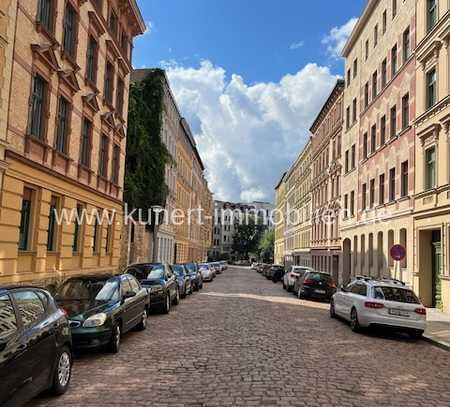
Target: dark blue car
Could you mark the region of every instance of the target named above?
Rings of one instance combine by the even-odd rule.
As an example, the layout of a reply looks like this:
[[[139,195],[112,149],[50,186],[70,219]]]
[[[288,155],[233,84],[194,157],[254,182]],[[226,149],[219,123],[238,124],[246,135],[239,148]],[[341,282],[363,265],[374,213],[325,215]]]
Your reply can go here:
[[[179,291],[181,297],[184,298],[188,295],[193,293],[193,290],[191,280],[189,275],[184,265],[178,264],[172,265],[172,269],[176,277],[178,285]]]

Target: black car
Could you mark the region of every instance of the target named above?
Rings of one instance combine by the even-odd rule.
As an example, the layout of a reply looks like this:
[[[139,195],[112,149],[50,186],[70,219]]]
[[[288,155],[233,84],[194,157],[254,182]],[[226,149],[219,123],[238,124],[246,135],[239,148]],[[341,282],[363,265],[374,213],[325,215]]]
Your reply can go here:
[[[282,280],[284,276],[284,267],[279,265],[275,265],[270,268],[270,276],[273,282],[275,283]]]
[[[191,278],[190,278],[184,265],[176,264],[171,267],[174,274],[175,274],[178,285],[178,289],[181,297],[184,298],[188,295],[192,294],[193,290],[191,282]]]
[[[64,311],[56,305],[54,299],[46,290],[34,287],[16,287],[0,288],[0,405],[14,407],[23,405],[40,393],[50,389],[53,394],[60,395],[66,391],[70,383],[72,368],[72,343],[68,319]]]
[[[324,300],[331,300],[331,298],[336,291],[336,285],[332,278],[329,274],[321,272],[316,272],[308,271],[301,277],[299,279],[297,295],[299,299],[308,298],[312,298]]]
[[[112,353],[118,353],[122,335],[134,328],[142,330],[146,329],[149,299],[147,291],[143,288],[133,276],[125,274],[121,275],[98,275],[74,277],[67,280],[57,289],[54,300],[68,313],[74,348],[97,348],[105,346]]]
[[[202,276],[197,263],[185,263],[184,265],[189,275],[193,289],[196,291],[203,288],[203,281]]]
[[[127,273],[133,275],[148,291],[150,295],[150,309],[157,309],[164,313],[169,313],[172,304],[176,305],[179,303],[180,295],[176,278],[170,266],[166,264],[158,263],[142,263],[129,266],[126,270]]]

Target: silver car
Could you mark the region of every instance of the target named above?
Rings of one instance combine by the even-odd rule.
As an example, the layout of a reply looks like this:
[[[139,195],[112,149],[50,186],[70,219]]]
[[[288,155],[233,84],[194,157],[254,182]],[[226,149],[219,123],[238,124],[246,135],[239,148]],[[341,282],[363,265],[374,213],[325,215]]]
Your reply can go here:
[[[302,266],[293,265],[285,274],[283,280],[283,288],[290,292],[291,291],[293,291],[295,284],[296,281],[301,277],[308,271],[314,271],[313,269],[308,267]]]
[[[407,332],[413,337],[417,338],[421,337],[426,327],[426,309],[412,290],[402,282],[396,280],[380,279],[373,279],[369,277],[358,277],[348,285],[333,295],[330,305],[330,317],[338,316],[348,320],[353,331],[359,331],[361,327],[369,327],[376,326],[396,328]]]
[[[199,266],[199,270],[202,276],[202,280],[205,282],[211,281],[214,279],[215,273],[213,269],[210,264],[200,264]]]

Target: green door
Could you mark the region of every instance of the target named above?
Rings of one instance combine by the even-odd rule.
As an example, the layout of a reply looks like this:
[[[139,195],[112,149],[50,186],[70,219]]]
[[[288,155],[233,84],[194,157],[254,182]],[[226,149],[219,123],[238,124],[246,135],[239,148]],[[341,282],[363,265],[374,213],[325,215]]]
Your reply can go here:
[[[440,231],[433,232],[432,243],[432,289],[433,307],[440,308],[442,307],[442,284],[441,277],[442,279],[441,268],[441,240]]]

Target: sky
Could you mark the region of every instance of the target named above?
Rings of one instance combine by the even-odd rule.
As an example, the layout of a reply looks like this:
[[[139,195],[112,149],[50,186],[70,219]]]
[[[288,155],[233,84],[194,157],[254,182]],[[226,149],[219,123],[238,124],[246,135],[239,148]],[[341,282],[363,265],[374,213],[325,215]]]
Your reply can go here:
[[[284,172],[288,170],[310,136],[309,129],[338,78],[343,76],[343,61],[339,54],[367,0],[317,0],[312,2],[294,0],[137,0],[148,29],[146,33],[135,40],[133,63],[134,68],[162,67],[166,70],[178,107],[190,125],[206,168],[206,176],[215,199],[235,201],[274,201],[274,188]]]

